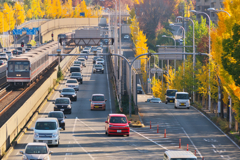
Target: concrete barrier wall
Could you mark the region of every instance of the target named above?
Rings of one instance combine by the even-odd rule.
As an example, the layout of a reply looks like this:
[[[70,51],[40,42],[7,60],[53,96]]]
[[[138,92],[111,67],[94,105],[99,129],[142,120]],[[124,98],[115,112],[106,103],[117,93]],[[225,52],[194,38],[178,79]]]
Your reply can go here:
[[[7,65],[5,64],[1,66],[0,67],[0,80],[1,78],[6,76],[6,71]]]
[[[3,154],[10,146],[10,144],[15,138],[38,107],[47,95],[49,91],[49,89],[53,86],[56,81],[57,77],[57,68],[56,66],[55,70],[51,76],[43,83],[41,87],[37,89],[34,93],[21,107],[21,108],[16,111],[11,117],[0,129],[0,155],[4,155]],[[69,56],[65,58],[64,58],[60,65],[64,71],[71,65],[75,58],[76,57]],[[78,47],[77,47],[69,54],[73,54],[78,53]]]

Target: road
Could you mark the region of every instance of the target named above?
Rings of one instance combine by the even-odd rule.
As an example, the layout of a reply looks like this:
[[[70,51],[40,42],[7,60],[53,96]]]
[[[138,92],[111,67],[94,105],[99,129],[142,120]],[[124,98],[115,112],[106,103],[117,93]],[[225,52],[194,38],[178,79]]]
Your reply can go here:
[[[140,111],[143,116],[143,121],[146,127],[149,131],[150,120],[152,125],[152,132],[156,132],[157,125],[159,125],[159,131],[162,136],[165,128],[167,133],[167,139],[159,139],[159,144],[168,149],[179,148],[179,139],[181,139],[181,145],[183,150],[187,150],[187,144],[189,144],[189,150],[194,153],[196,149],[197,157],[203,157],[207,160],[221,160],[225,159],[230,160],[235,160],[239,159],[240,155],[240,148],[237,146],[227,137],[212,123],[203,115],[193,107],[189,109],[174,109],[174,103],[167,103],[169,104],[162,103],[158,104],[146,103],[147,98],[151,98],[152,96],[142,94],[144,95],[138,95],[138,104]],[[157,137],[151,135],[143,134],[150,139],[154,139]]]
[[[108,64],[105,65],[105,74],[92,74],[92,56],[87,61],[87,67],[83,71],[84,78],[79,91],[77,94],[78,100],[72,104],[72,114],[67,115],[66,124],[66,130],[61,132],[60,146],[56,147],[49,147],[53,151],[52,158],[54,160],[79,160],[80,158],[85,160],[92,159],[106,160],[119,159],[162,159],[165,149],[145,137],[141,134],[132,129],[129,137],[124,136],[113,136],[107,137],[104,130],[106,117],[110,113],[114,113],[115,111],[114,100],[112,90],[110,87],[108,76]],[[104,93],[107,100],[106,106],[107,105],[106,111],[90,111],[90,104],[89,99],[93,93]],[[19,144],[17,144],[8,159],[13,160],[21,159],[20,151],[24,150],[26,144],[33,141],[33,132],[30,128],[25,135],[24,135]],[[58,97],[59,97],[59,90],[64,87],[64,82],[58,86],[58,88],[51,97],[49,101],[45,105],[38,117],[46,117],[48,112],[53,110],[53,106],[52,101]],[[69,75],[65,76],[66,81]],[[33,128],[34,123],[32,125]]]

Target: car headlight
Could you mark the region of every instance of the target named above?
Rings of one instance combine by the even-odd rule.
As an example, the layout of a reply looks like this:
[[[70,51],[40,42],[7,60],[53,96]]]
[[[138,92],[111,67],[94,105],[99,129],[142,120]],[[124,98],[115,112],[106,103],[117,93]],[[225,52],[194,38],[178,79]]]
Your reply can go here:
[[[129,127],[129,125],[125,125],[127,126],[123,126],[125,127]]]
[[[45,156],[43,160],[49,160],[49,159],[48,155],[46,158]]]
[[[52,136],[54,138],[56,138],[58,135],[57,131],[56,133],[53,133]]]
[[[25,155],[23,155],[22,158],[24,160],[28,160],[27,156]]]
[[[65,123],[64,119],[63,121],[62,119],[61,123]]]
[[[34,133],[34,138],[39,138],[39,134],[38,133]]]
[[[77,96],[75,95],[75,94],[71,96],[73,97]]]
[[[68,105],[67,108],[71,108],[71,105]]]

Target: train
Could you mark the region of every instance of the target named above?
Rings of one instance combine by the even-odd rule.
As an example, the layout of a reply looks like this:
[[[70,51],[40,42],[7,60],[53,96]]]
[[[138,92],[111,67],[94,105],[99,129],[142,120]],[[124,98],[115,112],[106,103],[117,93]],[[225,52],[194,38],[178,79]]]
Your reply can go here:
[[[39,78],[40,75],[47,69],[56,61],[57,61],[58,57],[50,56],[47,55],[52,54],[56,54],[57,52],[58,44],[56,41],[47,44],[23,54],[19,55],[16,56],[10,59],[7,64],[6,74],[7,82],[13,87],[24,87],[28,86],[34,81]]]

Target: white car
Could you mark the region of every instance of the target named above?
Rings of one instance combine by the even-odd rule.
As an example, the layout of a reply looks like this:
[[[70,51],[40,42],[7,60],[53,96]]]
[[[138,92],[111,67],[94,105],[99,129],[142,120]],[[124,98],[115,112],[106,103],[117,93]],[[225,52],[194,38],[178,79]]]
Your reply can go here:
[[[79,89],[79,84],[77,80],[75,79],[68,79],[65,84],[67,86],[65,87],[74,88],[77,92]]]
[[[96,60],[96,64],[102,64],[104,67],[104,59],[103,58],[99,58]]]
[[[57,119],[58,118],[38,118],[33,129],[34,131],[33,142],[41,142],[45,143],[49,145],[54,145],[58,146],[59,144],[60,136],[60,132],[61,128],[59,127],[59,123]]]
[[[152,98],[150,101],[150,103],[161,103],[162,102],[160,98]]]
[[[100,47],[97,48],[97,53],[102,53],[103,49]]]
[[[2,60],[6,60],[7,62],[8,58],[8,55],[5,53],[0,53],[0,59]]]
[[[83,65],[81,61],[74,61],[73,66],[77,66],[81,68],[81,71],[83,69]]]
[[[45,143],[28,143],[25,148],[25,152],[21,151],[19,153],[23,155],[22,158],[24,160],[40,159],[45,160],[51,160],[51,157],[52,151],[50,151],[48,145]]]
[[[78,61],[81,62],[84,67],[86,67],[85,58],[78,58]]]
[[[130,38],[129,35],[125,35],[124,38],[125,39],[129,39]]]
[[[176,92],[175,95],[175,106],[176,110],[178,108],[185,108],[189,109],[190,107],[190,99],[192,98],[190,98],[188,93],[186,92]]]

